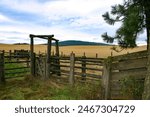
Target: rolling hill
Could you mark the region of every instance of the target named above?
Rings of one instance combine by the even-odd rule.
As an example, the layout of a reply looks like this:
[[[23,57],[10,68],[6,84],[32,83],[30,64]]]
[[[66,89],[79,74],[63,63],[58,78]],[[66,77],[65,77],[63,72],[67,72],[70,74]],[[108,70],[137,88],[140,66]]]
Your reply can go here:
[[[59,42],[59,46],[80,46],[80,45],[84,46],[82,45],[86,46],[87,44],[87,46],[92,45],[90,46],[96,45],[94,46],[98,45],[96,46],[100,45],[101,46],[109,45],[110,44],[100,43],[93,42],[81,41],[72,40],[68,40],[66,41],[61,41]],[[53,45],[55,45],[54,42]]]

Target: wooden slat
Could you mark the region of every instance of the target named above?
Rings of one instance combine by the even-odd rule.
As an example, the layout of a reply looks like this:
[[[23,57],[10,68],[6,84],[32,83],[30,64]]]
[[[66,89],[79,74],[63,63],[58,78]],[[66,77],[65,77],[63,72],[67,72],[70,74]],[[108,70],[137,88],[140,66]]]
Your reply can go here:
[[[23,69],[29,69],[29,67],[17,67],[15,68],[7,68],[4,70],[10,70]]]
[[[120,61],[116,63],[112,63],[112,70],[124,70],[136,68],[141,68],[146,67],[147,63],[147,58],[138,58],[140,59],[136,59],[130,60]]]
[[[90,77],[94,79],[96,78],[97,79],[101,79],[102,77],[102,75],[90,74],[87,73],[85,74],[84,75],[86,75],[86,77]],[[75,75],[77,75],[81,77],[83,74],[82,73],[80,72],[75,72]]]
[[[19,71],[21,72],[17,71],[19,72],[8,72],[10,73],[6,72],[5,74],[7,75],[12,74],[20,74],[29,72],[31,71]]]
[[[110,85],[111,90],[120,91],[122,87],[121,84],[121,82],[119,81],[111,81],[111,87]]]
[[[112,91],[111,94],[111,99],[114,100],[123,100],[127,98],[122,95],[122,94],[115,91]]]
[[[104,69],[100,68],[99,69],[97,68],[93,68],[85,67],[75,66],[75,68],[79,68],[80,69],[84,68],[84,69],[97,71],[102,71]]]
[[[137,69],[129,70],[118,72],[113,72],[112,75],[112,80],[119,80],[123,78],[129,77],[133,77],[137,79],[145,78],[147,72],[148,71],[144,68],[140,69]]]
[[[60,63],[70,63],[70,61],[60,61]]]
[[[12,63],[26,63],[31,61],[11,61],[9,62],[5,62],[5,64]]]
[[[147,57],[147,52],[145,49],[144,51],[136,52],[122,55],[112,57],[112,59],[113,61],[124,60],[134,59],[139,58]]]

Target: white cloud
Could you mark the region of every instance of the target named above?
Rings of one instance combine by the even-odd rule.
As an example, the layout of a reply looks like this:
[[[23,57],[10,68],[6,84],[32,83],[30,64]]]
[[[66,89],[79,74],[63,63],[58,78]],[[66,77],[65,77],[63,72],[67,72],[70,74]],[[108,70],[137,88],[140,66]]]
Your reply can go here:
[[[0,22],[10,22],[13,24],[9,25],[4,25],[0,26],[0,37],[2,37],[6,40],[9,40],[11,44],[10,38],[12,37],[17,39],[15,40],[22,41],[18,39],[22,39],[27,42],[29,41],[29,34],[54,34],[57,39],[64,40],[73,40],[93,41],[102,42],[101,35],[103,33],[107,31],[108,33],[112,35],[118,27],[121,24],[118,24],[114,26],[113,27],[105,23],[105,22],[101,16],[103,14],[107,11],[110,10],[112,5],[117,4],[122,2],[122,0],[68,0],[44,0],[44,2],[37,0],[0,0],[0,5],[4,6],[7,8],[12,9],[13,12],[17,11],[23,14],[24,13],[28,13],[35,15],[36,15],[41,18],[37,20],[36,18],[37,22],[42,19],[42,20],[41,24],[36,23],[33,19],[33,21],[28,21],[24,22],[23,20],[15,21],[6,16],[0,14]],[[89,29],[94,31],[95,29],[99,30],[99,34],[91,33],[84,31],[84,29]],[[44,24],[49,24],[51,23],[53,25],[46,25]],[[41,43],[41,40],[36,43]]]
[[[1,14],[0,15],[0,22],[12,22],[12,19],[9,18]]]

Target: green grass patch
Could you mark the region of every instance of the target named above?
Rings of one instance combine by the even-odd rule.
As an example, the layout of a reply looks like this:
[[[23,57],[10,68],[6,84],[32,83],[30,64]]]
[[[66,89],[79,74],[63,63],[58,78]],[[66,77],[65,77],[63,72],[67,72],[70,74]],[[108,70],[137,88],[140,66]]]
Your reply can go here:
[[[101,99],[101,88],[100,83],[93,85],[86,83],[78,83],[73,87],[69,86],[71,85],[66,85],[58,84],[53,81],[49,80],[45,81],[39,79],[29,78],[31,77],[27,77],[23,79],[12,79],[7,81],[5,85],[0,85],[0,99],[5,100],[40,100],[38,99],[43,100],[88,100]]]

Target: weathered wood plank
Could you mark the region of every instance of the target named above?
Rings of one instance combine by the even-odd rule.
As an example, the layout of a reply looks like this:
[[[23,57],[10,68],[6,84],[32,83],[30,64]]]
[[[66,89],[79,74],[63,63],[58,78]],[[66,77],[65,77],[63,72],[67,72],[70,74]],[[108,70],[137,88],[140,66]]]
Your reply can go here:
[[[95,68],[85,67],[75,66],[75,68],[84,69],[88,70],[101,71],[104,69],[100,68]]]
[[[86,60],[85,62],[86,57],[85,54],[82,58],[81,69],[82,75],[81,73],[82,80],[86,80]]]
[[[75,80],[74,77],[74,73],[75,59],[75,54],[73,53],[71,53],[70,58],[70,70],[69,83],[70,85],[74,85]]]
[[[57,39],[56,44],[56,56],[60,57],[59,56],[59,43]],[[60,65],[60,60],[58,59],[56,59],[56,64]],[[61,74],[61,72],[57,72],[57,75],[60,76]],[[60,66],[57,66],[56,69],[60,70]]]
[[[112,72],[112,80],[119,80],[123,78],[130,77],[132,77],[138,79],[145,78],[147,70],[145,69],[147,68],[142,68],[140,69],[135,69],[123,71],[117,72]]]
[[[2,53],[0,53],[0,84],[6,83],[5,82],[5,76],[4,63],[4,52]]]
[[[134,59],[139,58],[147,57],[147,52],[145,49],[144,51],[136,52],[122,55],[112,57],[112,59],[113,61],[124,60]]]
[[[102,77],[102,75],[100,75],[85,73],[87,74],[83,74],[87,76],[85,77],[90,77],[94,79],[101,79]],[[82,76],[82,73],[78,72],[75,72],[75,75]]]
[[[46,79],[50,78],[50,72],[51,62],[51,58],[50,60],[51,56],[51,38],[48,39],[47,52],[46,65],[46,78],[45,76]]]
[[[110,89],[111,83],[110,85],[111,77],[111,64],[107,62],[107,63],[104,64],[103,71],[102,79],[104,91],[104,99],[107,99],[105,100],[110,99],[111,99],[111,94]]]
[[[30,47],[30,55],[31,59],[30,63],[31,67],[31,75],[34,76],[35,76],[35,61],[34,48],[34,42],[33,37],[30,36],[30,42],[31,40],[30,44],[31,42]]]
[[[142,68],[146,67],[147,63],[147,58],[138,58],[140,59],[127,60],[123,61],[119,61],[115,63],[112,63],[112,70],[124,70],[136,68]]]
[[[122,89],[122,85],[120,81],[111,81],[111,87],[110,85],[111,89],[111,92],[113,90],[120,91]]]

